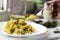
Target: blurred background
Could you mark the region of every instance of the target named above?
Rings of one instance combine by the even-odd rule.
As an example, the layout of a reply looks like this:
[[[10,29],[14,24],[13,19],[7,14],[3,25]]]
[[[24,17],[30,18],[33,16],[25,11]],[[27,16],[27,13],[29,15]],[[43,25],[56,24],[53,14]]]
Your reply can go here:
[[[10,15],[15,14],[19,15],[23,15],[27,14],[27,15],[31,14],[35,14],[39,12],[44,6],[44,3],[48,1],[51,1],[49,0],[0,0],[0,21],[4,20],[8,20]]]

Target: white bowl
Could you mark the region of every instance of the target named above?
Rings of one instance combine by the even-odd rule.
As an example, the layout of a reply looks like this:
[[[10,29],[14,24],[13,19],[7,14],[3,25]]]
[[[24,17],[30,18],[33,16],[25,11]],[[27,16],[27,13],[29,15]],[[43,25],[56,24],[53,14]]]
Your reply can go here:
[[[32,27],[36,29],[36,31],[35,32],[31,34],[21,35],[18,36],[14,34],[10,35],[4,33],[6,32],[1,31],[3,30],[2,26],[3,28],[6,24],[6,22],[0,22],[0,28],[1,26],[0,30],[0,34],[6,39],[11,40],[21,40],[19,39],[23,40],[34,39],[39,38],[45,36],[45,35],[43,34],[47,32],[47,28],[39,24],[33,23],[35,22],[27,21],[29,22],[25,22],[31,25]]]

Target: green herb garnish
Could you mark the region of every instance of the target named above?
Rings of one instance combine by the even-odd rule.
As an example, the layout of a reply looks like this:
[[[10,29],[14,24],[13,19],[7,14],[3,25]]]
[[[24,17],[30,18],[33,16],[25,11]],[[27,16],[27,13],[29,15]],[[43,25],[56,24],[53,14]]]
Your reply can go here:
[[[55,21],[51,22],[49,21],[41,24],[45,26],[48,28],[53,28],[57,26],[57,22]]]

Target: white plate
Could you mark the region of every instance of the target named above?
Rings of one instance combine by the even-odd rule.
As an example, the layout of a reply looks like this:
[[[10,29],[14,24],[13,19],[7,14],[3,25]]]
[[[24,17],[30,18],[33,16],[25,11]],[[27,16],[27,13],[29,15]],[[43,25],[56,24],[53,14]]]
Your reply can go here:
[[[6,25],[6,22],[0,22],[0,34],[5,36],[16,37],[27,37],[31,36],[38,35],[45,33],[47,30],[47,28],[39,24],[37,24],[33,22],[27,21],[29,22],[25,22],[29,24],[34,28],[35,28],[36,31],[33,33],[32,34],[20,35],[13,34],[9,35],[2,31],[4,26]]]

